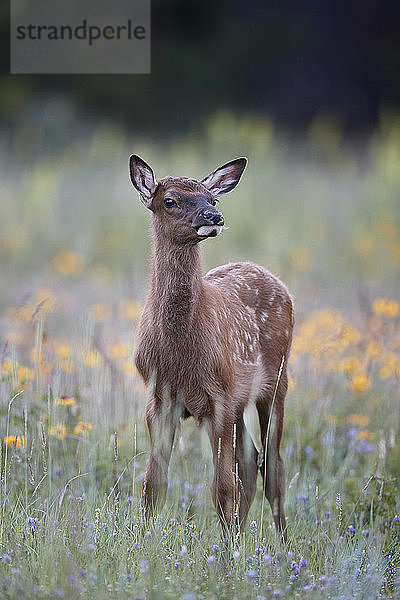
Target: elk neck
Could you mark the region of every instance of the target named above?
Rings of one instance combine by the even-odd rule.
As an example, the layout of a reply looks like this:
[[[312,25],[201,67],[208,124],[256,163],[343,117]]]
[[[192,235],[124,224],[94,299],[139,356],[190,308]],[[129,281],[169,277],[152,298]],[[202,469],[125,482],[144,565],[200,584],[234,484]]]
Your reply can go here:
[[[155,218],[153,218],[152,227],[152,244],[153,248],[152,269],[150,289],[150,296],[152,303],[152,311],[157,323],[165,333],[169,331],[175,335],[179,332],[188,332],[188,327],[192,326],[196,317],[202,294],[203,287],[200,252],[198,244],[190,245],[180,245],[167,236]]]

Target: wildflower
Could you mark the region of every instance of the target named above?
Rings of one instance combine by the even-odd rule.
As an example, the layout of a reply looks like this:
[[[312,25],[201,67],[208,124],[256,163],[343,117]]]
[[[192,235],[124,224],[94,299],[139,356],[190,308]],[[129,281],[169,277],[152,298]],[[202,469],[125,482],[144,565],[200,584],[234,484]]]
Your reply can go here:
[[[59,358],[63,359],[67,359],[71,356],[71,351],[70,346],[69,346],[65,344],[58,344],[56,347],[56,353]]]
[[[314,454],[314,450],[311,446],[307,446],[304,448],[304,452],[307,458],[311,458]]]
[[[131,376],[136,376],[138,372],[137,371],[135,364],[131,361],[130,360],[126,360],[122,363],[121,367],[125,374]]]
[[[370,418],[368,416],[361,414],[351,414],[347,417],[347,421],[349,424],[358,425],[363,428],[367,427],[368,426],[370,422]]]
[[[93,543],[89,543],[88,545],[88,549],[91,551],[94,551],[95,549],[95,545]]]
[[[70,407],[75,405],[76,403],[76,399],[73,397],[61,396],[60,398],[56,400],[55,404],[61,406]]]
[[[352,390],[356,393],[360,394],[365,392],[369,390],[371,386],[371,381],[369,377],[368,377],[366,373],[361,373],[351,378],[349,385]]]
[[[215,555],[211,555],[207,557],[207,561],[208,565],[210,565],[211,566],[215,564],[216,560],[216,559]]]
[[[220,550],[218,545],[213,545],[212,548],[212,552],[216,555],[218,555],[219,551]]]
[[[103,361],[102,358],[101,354],[97,351],[91,350],[92,351],[85,352],[83,355],[83,363],[87,366],[91,368],[101,367]]]
[[[367,429],[365,429],[359,432],[358,431],[357,438],[358,440],[362,440],[364,439],[368,440],[372,438],[374,434],[370,431]]]
[[[25,447],[25,437],[20,435],[9,435],[9,436],[3,438],[3,443],[9,447],[13,446],[14,447],[18,448]]]
[[[81,421],[75,426],[73,433],[76,435],[84,434],[83,435],[87,436],[92,429],[92,423],[88,422],[88,423]]]
[[[64,276],[77,276],[81,274],[83,270],[84,266],[84,261],[83,256],[75,252],[71,251],[61,251],[54,257],[53,262],[53,266],[57,272]]]
[[[328,414],[325,418],[326,423],[329,425],[336,425],[338,420],[336,415],[332,414]]]
[[[238,560],[240,557],[240,552],[237,550],[236,550],[233,552],[233,556],[234,560]]]
[[[247,579],[251,581],[257,578],[257,571],[253,569],[249,569],[246,573],[246,575]]]
[[[301,569],[303,569],[307,567],[308,563],[307,559],[302,556],[301,557],[299,563],[300,570]]]
[[[119,306],[119,313],[121,317],[133,321],[137,321],[141,313],[142,308],[139,302],[135,301],[122,301]]]
[[[107,353],[109,357],[115,360],[115,359],[126,358],[128,355],[129,349],[128,344],[119,342],[120,343],[115,343],[111,345]]]
[[[188,528],[193,534],[196,530],[196,526],[193,520],[192,519],[188,525]]]
[[[10,555],[8,554],[3,554],[2,557],[2,561],[7,564],[11,563],[11,559],[12,560]]]
[[[62,424],[59,423],[49,428],[48,432],[50,436],[56,437],[60,440],[62,440],[66,437],[67,429],[66,425]]]
[[[352,356],[354,357],[348,357],[342,360],[342,368],[343,370],[346,374],[351,375],[355,373],[360,371],[362,367],[359,359],[360,358]]]
[[[27,524],[31,526],[32,529],[38,529],[39,525],[39,519],[36,517],[28,517],[27,520]]]
[[[256,521],[252,521],[250,524],[250,531],[253,537],[257,535],[258,528],[257,523]]]
[[[392,352],[384,354],[383,362],[382,366],[379,371],[379,375],[381,380],[387,379],[395,375],[399,371],[400,367],[400,359],[396,354]]]
[[[140,562],[139,567],[140,565],[140,572],[143,573],[147,573],[149,570],[149,561],[144,559],[143,558]]]
[[[347,531],[349,535],[353,536],[355,532],[355,529],[353,525],[349,525]]]
[[[370,530],[366,529],[362,531],[363,536],[366,538],[370,537],[369,536],[369,531]]]
[[[1,365],[1,369],[4,374],[8,375],[12,375],[13,371],[13,364],[11,360],[10,359],[6,359]]]
[[[107,304],[103,303],[98,303],[90,306],[90,312],[93,317],[95,321],[101,322],[105,321],[110,317],[111,311],[110,307]]]
[[[385,316],[391,318],[397,317],[400,313],[400,306],[399,302],[386,298],[376,298],[373,303],[373,309],[375,313],[381,316]]]
[[[296,561],[292,561],[290,566],[290,570],[292,574],[293,574],[296,578],[300,571],[299,566],[298,566]]]
[[[33,380],[35,376],[35,374],[34,370],[28,367],[22,366],[21,365],[18,369],[18,378],[21,384],[23,384]]]
[[[181,563],[180,561],[176,561],[174,565],[174,567],[176,570],[180,568],[181,567]]]

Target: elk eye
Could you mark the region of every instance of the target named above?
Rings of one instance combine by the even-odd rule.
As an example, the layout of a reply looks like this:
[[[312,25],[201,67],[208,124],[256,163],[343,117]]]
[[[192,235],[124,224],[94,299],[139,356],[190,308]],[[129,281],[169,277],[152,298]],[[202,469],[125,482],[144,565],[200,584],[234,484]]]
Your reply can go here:
[[[177,206],[177,204],[175,200],[167,197],[167,198],[164,199],[164,206],[167,208],[171,208]]]
[[[214,198],[209,201],[209,202],[212,206],[216,206],[216,205],[218,201],[216,198]]]

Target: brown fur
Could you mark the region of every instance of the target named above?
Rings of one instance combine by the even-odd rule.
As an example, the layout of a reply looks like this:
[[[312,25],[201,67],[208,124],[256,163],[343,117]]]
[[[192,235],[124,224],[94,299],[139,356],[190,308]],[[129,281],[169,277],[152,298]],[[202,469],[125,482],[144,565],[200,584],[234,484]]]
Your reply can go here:
[[[150,285],[140,324],[136,357],[137,368],[152,393],[145,412],[151,439],[151,454],[144,482],[143,501],[148,515],[160,509],[166,497],[168,467],[176,427],[180,418],[191,415],[197,422],[206,425],[213,453],[214,477],[212,488],[213,501],[224,528],[243,528],[255,492],[257,472],[262,472],[265,493],[271,505],[277,530],[286,537],[286,525],[283,505],[284,497],[284,468],[279,452],[283,423],[284,401],[287,388],[286,367],[293,329],[293,308],[291,298],[285,286],[265,269],[249,262],[228,264],[214,269],[202,278],[198,236],[192,226],[205,206],[219,214],[212,206],[214,195],[202,183],[192,179],[166,178],[154,187],[151,199],[153,256]],[[254,401],[259,416],[263,448],[259,457],[244,424],[243,413],[248,401]],[[175,197],[179,203],[178,210],[165,210],[163,203],[165,197]]]

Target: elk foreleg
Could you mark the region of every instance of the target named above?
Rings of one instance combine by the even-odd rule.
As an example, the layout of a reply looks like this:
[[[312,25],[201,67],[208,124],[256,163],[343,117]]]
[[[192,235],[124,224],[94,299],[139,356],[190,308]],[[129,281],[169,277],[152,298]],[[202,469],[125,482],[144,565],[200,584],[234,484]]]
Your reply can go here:
[[[168,471],[176,427],[179,420],[179,415],[176,410],[171,410],[171,407],[159,402],[151,401],[148,406],[146,412],[146,420],[149,431],[151,444],[150,456],[143,484],[143,504],[146,517],[149,517],[161,510],[165,502],[168,484]]]

